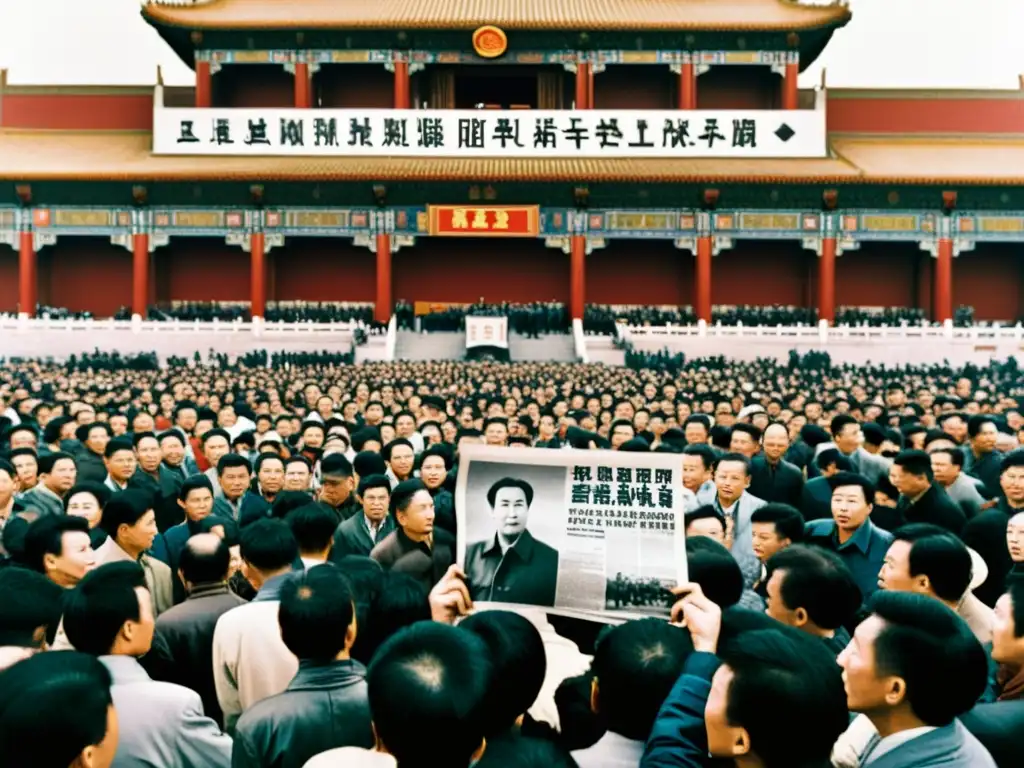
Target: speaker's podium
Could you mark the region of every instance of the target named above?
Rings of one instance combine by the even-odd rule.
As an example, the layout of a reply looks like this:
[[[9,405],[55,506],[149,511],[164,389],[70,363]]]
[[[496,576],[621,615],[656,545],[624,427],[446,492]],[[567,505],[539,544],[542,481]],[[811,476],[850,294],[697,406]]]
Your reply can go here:
[[[470,360],[496,360],[505,362],[509,361],[508,324],[508,317],[470,315],[466,317],[465,323],[466,337],[466,358]]]

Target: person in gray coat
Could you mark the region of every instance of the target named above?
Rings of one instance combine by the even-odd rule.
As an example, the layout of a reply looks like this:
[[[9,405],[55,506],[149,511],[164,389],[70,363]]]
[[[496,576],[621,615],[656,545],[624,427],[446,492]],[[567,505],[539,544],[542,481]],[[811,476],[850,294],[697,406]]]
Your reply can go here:
[[[943,487],[949,497],[960,506],[968,519],[977,516],[987,504],[979,489],[984,487],[980,481],[963,472],[964,458],[963,452],[955,448],[939,447],[928,451],[935,481]]]
[[[872,614],[857,627],[853,640],[836,660],[843,670],[849,710],[864,713],[877,731],[860,755],[860,768],[997,768],[987,749],[956,719],[971,709],[987,687],[987,654],[968,626],[953,610],[928,596],[911,593],[881,591],[868,604]]]
[[[111,695],[119,717],[119,742],[112,768],[136,768],[147,764],[167,768],[228,768],[231,764],[232,741],[212,719],[205,716],[199,694],[182,686],[152,680],[137,660],[150,651],[154,633],[154,614],[142,567],[132,562],[117,562],[104,565],[89,573],[70,594],[65,607],[63,623],[69,641],[77,650],[98,657],[112,677]]]
[[[863,448],[861,425],[856,419],[846,414],[838,414],[831,422],[833,442],[817,445],[815,456],[828,448],[838,448],[841,454],[849,458],[853,471],[864,476],[876,486],[880,478],[887,477],[892,464],[892,459],[879,455],[871,454]]]
[[[63,516],[65,512],[64,505],[64,497],[75,484],[77,476],[77,470],[74,458],[69,454],[58,452],[41,457],[38,461],[39,473],[39,482],[35,487],[23,495],[21,502],[27,507],[37,509],[41,514]]]

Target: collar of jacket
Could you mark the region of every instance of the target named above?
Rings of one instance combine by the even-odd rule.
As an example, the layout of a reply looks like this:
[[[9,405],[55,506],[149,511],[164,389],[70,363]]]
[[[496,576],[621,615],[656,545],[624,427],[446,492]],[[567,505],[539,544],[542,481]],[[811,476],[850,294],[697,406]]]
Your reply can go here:
[[[365,681],[366,669],[360,662],[349,659],[339,661],[321,662],[310,660],[300,660],[298,672],[287,687],[287,691],[303,691],[336,689],[350,686]]]
[[[280,599],[280,592],[285,582],[291,577],[294,571],[289,571],[275,576],[266,581],[258,591],[256,596],[251,602],[275,601]]]
[[[219,582],[217,583],[203,584],[195,585],[189,593],[188,600],[218,595],[227,594],[230,592],[227,582]]]

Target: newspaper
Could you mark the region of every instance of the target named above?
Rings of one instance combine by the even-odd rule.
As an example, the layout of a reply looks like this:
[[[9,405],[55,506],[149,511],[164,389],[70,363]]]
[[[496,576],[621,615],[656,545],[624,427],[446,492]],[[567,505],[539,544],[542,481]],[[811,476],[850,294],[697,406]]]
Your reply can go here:
[[[668,589],[687,580],[683,511],[682,463],[677,455],[592,450],[513,449],[466,443],[461,449],[456,495],[457,561],[465,572],[471,595],[477,605],[540,606],[552,613],[609,620],[668,615],[673,599]]]

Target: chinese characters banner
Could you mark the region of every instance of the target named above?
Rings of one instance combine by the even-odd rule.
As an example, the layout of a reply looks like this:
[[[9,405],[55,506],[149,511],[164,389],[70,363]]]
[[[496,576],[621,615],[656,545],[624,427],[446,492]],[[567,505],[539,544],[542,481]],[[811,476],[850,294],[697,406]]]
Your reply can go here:
[[[466,316],[466,348],[470,349],[480,346],[489,346],[508,349],[507,329],[508,317],[480,316]]]
[[[158,108],[154,116],[153,152],[158,155],[375,157],[380,156],[422,157],[589,158],[691,157],[696,158],[818,158],[827,156],[825,114],[822,110],[762,111],[530,110],[398,110],[194,109]]]
[[[429,234],[433,236],[485,236],[508,237],[536,237],[539,233],[539,206],[492,206],[488,207],[448,206],[428,206]]]

